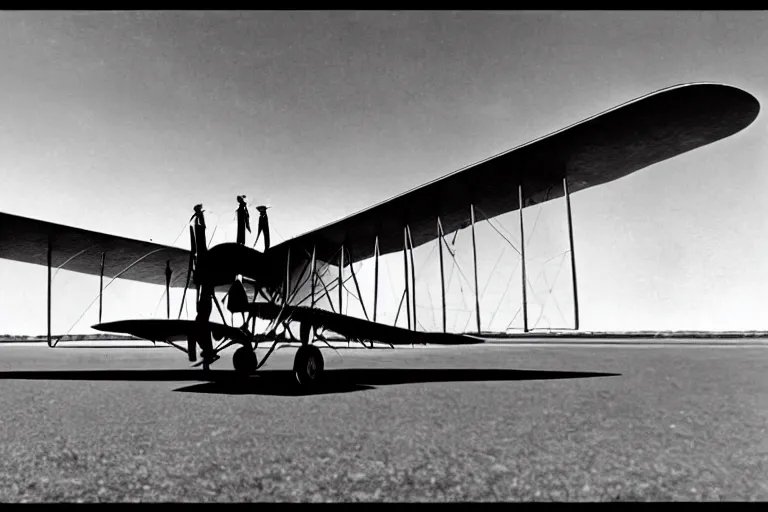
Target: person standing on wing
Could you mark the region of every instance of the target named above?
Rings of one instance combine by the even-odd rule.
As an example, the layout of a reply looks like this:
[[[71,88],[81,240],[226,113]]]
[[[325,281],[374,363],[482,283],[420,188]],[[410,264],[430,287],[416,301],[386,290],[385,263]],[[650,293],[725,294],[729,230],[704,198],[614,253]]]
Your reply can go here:
[[[232,313],[245,311],[244,307],[247,307],[248,301],[246,292],[242,283],[242,274],[237,274],[234,281],[230,287],[227,297],[227,308]],[[237,238],[236,243],[239,245],[245,245],[245,231],[251,232],[249,220],[250,216],[246,202],[246,195],[236,196],[239,205],[236,211],[237,217]]]
[[[241,245],[245,245],[245,231],[251,232],[249,220],[250,215],[246,203],[246,195],[237,196],[237,200],[239,205],[236,211],[237,215],[237,244]]]
[[[269,207],[265,206],[257,206],[256,208],[260,213],[258,224],[258,229],[256,241],[254,244],[254,248],[262,232],[264,233],[264,253],[268,250],[270,246],[270,236],[269,232],[268,219],[266,211]]]
[[[198,204],[194,206],[194,213],[189,222],[195,221],[193,223],[196,246],[198,253],[198,257],[203,253],[207,252],[206,239],[205,231],[206,227],[205,221],[203,213],[205,211],[202,204]]]

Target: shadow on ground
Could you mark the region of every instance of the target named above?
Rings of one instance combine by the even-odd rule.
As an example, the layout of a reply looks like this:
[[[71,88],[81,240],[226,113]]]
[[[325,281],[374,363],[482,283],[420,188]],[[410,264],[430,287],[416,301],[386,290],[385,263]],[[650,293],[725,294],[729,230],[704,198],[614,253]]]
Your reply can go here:
[[[378,386],[439,382],[505,382],[539,380],[572,379],[621,376],[611,373],[501,369],[328,369],[323,374],[323,382],[310,393],[299,389],[290,370],[263,370],[248,378],[238,377],[233,371],[211,370],[207,373],[201,370],[64,370],[42,371],[10,371],[0,372],[0,380],[53,380],[86,381],[166,381],[186,382],[193,381],[198,383],[173,390],[178,392],[220,394],[295,396],[314,394],[342,393],[374,389]]]

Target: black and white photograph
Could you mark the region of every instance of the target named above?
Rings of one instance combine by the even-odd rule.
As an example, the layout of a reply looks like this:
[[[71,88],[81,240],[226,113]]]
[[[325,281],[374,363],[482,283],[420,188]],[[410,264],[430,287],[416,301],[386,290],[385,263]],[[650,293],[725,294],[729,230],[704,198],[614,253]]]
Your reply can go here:
[[[3,10],[0,20],[0,503],[421,503],[768,502],[768,121],[761,107],[768,99],[768,10],[313,10]]]

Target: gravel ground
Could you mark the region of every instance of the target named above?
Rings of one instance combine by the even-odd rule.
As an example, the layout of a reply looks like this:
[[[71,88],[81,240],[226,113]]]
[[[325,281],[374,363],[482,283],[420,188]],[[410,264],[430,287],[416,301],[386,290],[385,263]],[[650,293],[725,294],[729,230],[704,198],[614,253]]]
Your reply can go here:
[[[640,346],[496,346],[383,350],[325,350],[328,387],[313,395],[301,395],[293,388],[290,373],[294,349],[279,350],[261,375],[246,381],[233,380],[227,353],[207,379],[201,371],[187,368],[185,355],[172,349],[47,348],[42,346],[0,346],[0,502],[111,501],[441,501],[768,500],[768,347]]]

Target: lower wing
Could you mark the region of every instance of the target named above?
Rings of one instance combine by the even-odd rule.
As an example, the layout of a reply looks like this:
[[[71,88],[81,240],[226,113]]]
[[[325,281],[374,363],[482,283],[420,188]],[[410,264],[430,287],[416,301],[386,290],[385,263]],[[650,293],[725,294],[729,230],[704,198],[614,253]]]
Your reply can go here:
[[[364,340],[385,342],[392,345],[419,344],[458,345],[484,343],[482,339],[460,334],[432,332],[420,332],[387,325],[319,309],[297,306],[282,306],[266,303],[254,303],[249,305],[249,310],[262,319],[270,320],[285,321],[289,320],[309,323],[314,327],[322,327],[333,331],[344,336]]]

